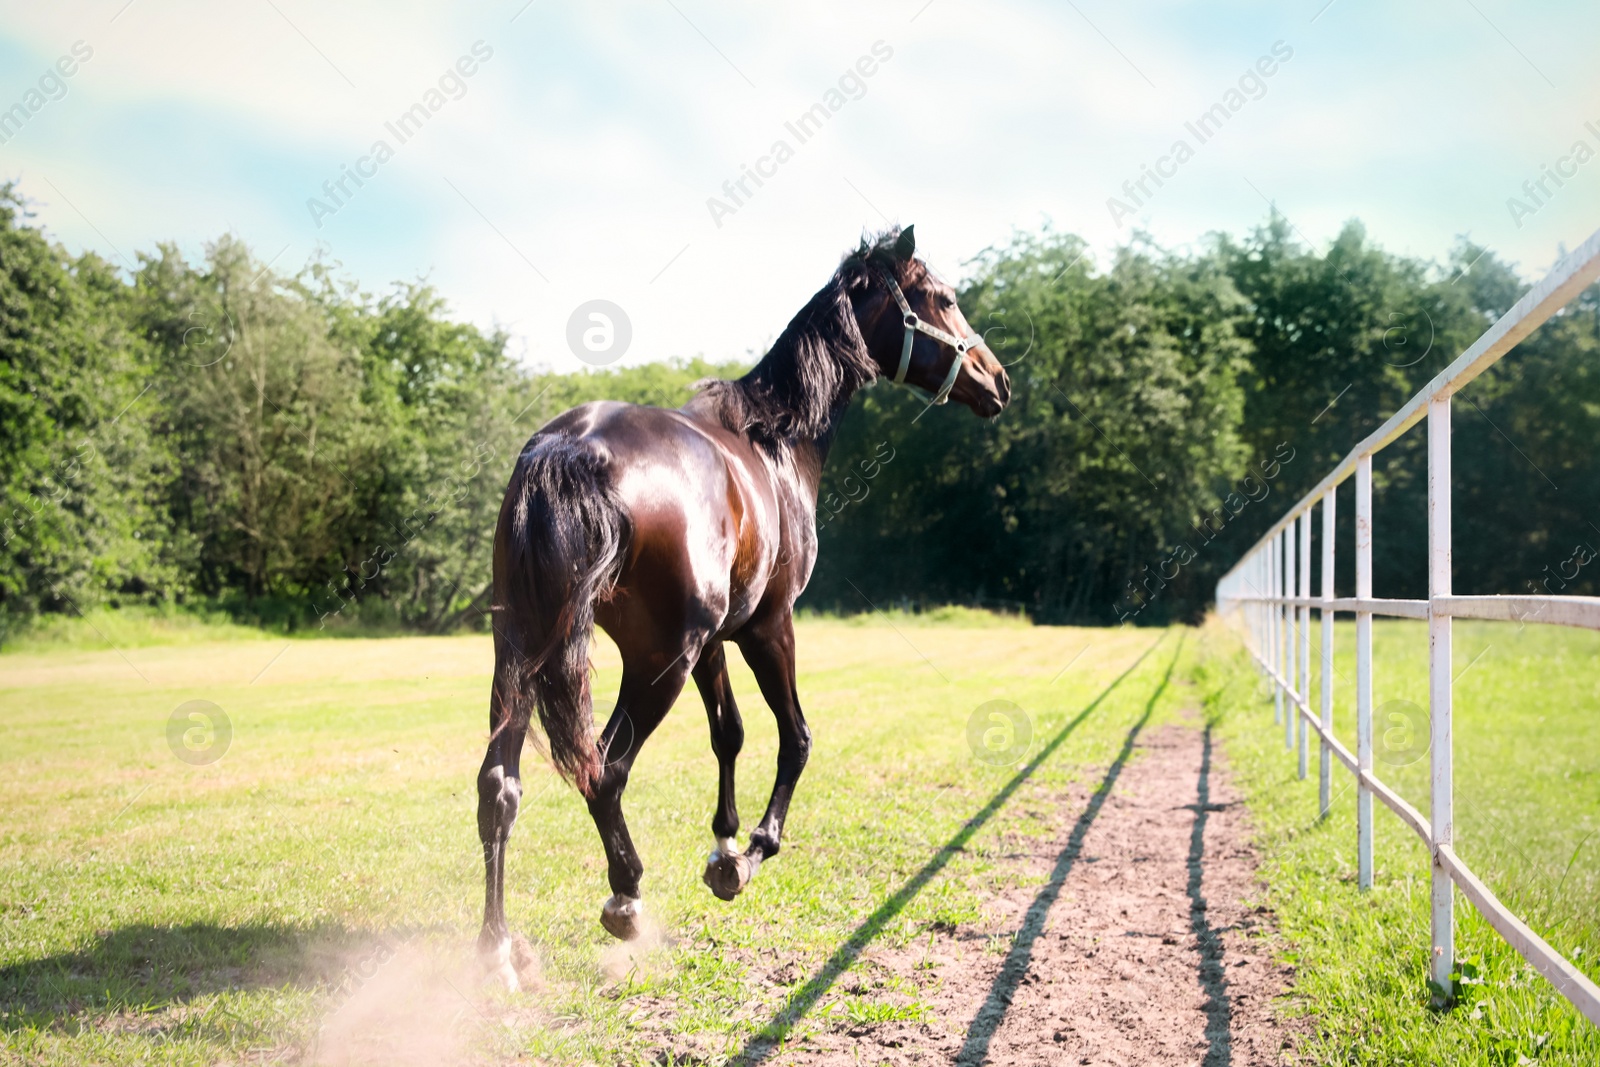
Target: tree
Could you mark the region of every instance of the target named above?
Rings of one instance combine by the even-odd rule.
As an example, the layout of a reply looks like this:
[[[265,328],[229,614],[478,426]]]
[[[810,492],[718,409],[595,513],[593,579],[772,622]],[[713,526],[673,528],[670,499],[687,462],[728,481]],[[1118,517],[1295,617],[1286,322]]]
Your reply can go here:
[[[385,465],[386,429],[364,396],[362,352],[330,334],[328,318],[303,286],[262,269],[239,241],[226,237],[207,247],[204,269],[191,269],[171,246],[144,260],[136,282],[141,321],[161,357],[155,385],[163,400],[165,419],[161,429],[181,463],[167,495],[172,519],[193,538],[197,589],[213,596],[235,588],[249,598],[300,598],[340,574],[351,545],[363,543],[392,486]]]
[[[169,460],[148,434],[149,352],[128,325],[127,291],[113,267],[92,254],[74,259],[26,223],[26,207],[9,184],[0,188],[0,546],[0,639],[38,611],[83,611],[110,597],[170,597],[185,584],[162,535],[156,491]]]

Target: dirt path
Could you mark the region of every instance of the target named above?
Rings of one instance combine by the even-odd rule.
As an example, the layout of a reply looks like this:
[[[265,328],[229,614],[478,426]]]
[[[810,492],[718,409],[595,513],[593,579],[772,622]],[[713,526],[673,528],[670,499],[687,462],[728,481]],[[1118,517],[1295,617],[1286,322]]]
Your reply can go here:
[[[938,1023],[894,1023],[834,1031],[785,1048],[769,1062],[788,1064],[1073,1064],[1151,1067],[1279,1064],[1287,1061],[1295,1024],[1278,1020],[1272,1000],[1287,988],[1291,974],[1270,957],[1270,915],[1245,903],[1258,892],[1243,811],[1228,783],[1211,736],[1195,728],[1172,727],[1133,735],[1096,790],[1069,798],[1055,840],[1015,839],[1027,875],[1020,888],[993,901],[986,927],[943,934],[903,952],[868,951],[873,969],[916,982],[935,1009]]]

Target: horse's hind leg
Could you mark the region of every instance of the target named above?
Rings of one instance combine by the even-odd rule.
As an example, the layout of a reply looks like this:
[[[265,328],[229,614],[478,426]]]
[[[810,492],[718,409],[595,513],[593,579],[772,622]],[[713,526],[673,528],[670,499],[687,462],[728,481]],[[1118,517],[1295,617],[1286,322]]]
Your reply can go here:
[[[528,724],[521,722],[504,722],[511,705],[504,687],[512,683],[501,656],[497,655],[495,681],[491,694],[491,738],[478,778],[479,801],[478,823],[485,864],[485,914],[478,942],[479,954],[491,976],[513,991],[519,987],[519,974],[532,963],[531,950],[512,936],[504,913],[504,883],[507,843],[518,814],[521,794],[520,759]]]
[[[688,654],[663,665],[652,656],[641,663],[625,663],[618,703],[598,743],[605,763],[587,804],[606,852],[611,896],[603,907],[601,921],[606,930],[621,940],[633,940],[641,934],[642,911],[639,887],[644,869],[630,836],[620,803],[632,768],[643,743],[658,726],[680,694],[689,674]]]
[[[739,867],[741,859],[735,840],[739,827],[735,793],[735,765],[744,740],[743,724],[731,690],[723,645],[718,642],[707,647],[693,671],[693,677],[706,706],[713,750],[719,762],[719,783],[717,807],[712,822],[714,845],[704,875],[704,881],[720,899],[731,900],[748,880],[747,872],[741,881]]]

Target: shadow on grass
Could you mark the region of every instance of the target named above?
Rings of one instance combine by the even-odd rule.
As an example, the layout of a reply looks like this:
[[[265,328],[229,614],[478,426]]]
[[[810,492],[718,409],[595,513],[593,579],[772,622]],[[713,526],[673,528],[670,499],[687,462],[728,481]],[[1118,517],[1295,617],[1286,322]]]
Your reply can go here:
[[[1128,667],[1046,743],[1033,760],[1026,764],[914,875],[874,911],[803,986],[794,992],[771,1020],[752,1036],[730,1062],[746,1064],[758,1062],[770,1055],[795,1024],[811,1010],[892,919],[901,912],[1000,809],[1032,774],[1144,661],[1166,637],[1164,632]]]
[[[0,1032],[61,1025],[86,1012],[104,1013],[126,1010],[148,1013],[222,992],[291,986],[334,990],[366,981],[399,942],[400,933],[384,934],[333,926],[297,927],[277,925],[218,926],[204,922],[172,926],[137,924],[100,932],[82,949],[0,967]]]

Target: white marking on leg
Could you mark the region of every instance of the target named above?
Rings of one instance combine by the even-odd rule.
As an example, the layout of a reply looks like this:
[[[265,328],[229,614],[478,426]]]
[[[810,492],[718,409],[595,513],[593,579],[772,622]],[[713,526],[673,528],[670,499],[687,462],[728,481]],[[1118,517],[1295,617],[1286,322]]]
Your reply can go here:
[[[510,937],[501,940],[493,951],[484,955],[483,962],[490,980],[499,982],[510,992],[517,992],[520,986],[516,970],[511,961],[512,943]]]
[[[730,837],[726,838],[714,838],[714,846],[708,858],[708,863],[713,864],[725,856],[736,856],[740,854],[735,838]]]

